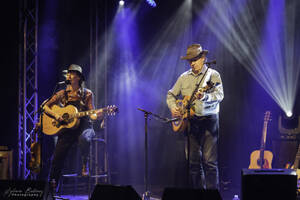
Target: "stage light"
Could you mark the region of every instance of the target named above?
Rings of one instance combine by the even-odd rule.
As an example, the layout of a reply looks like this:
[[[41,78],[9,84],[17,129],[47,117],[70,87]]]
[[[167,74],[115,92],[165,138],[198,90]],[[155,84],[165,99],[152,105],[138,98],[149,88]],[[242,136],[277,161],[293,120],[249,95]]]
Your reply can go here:
[[[287,111],[286,114],[287,117],[290,117],[294,114],[290,111]]]
[[[120,0],[119,3],[120,6],[122,6],[126,3],[125,2],[124,0]]]
[[[156,7],[157,5],[155,1],[153,0],[146,0],[149,5],[153,7]]]
[[[296,1],[291,2],[287,7],[284,0],[270,1],[262,2],[263,6],[261,10],[253,9],[253,5],[247,0],[228,0],[222,1],[214,0],[210,0],[203,11],[199,15],[199,20],[202,20],[206,25],[216,36],[219,40],[248,71],[274,100],[285,113],[292,110],[295,103],[300,73],[300,66],[298,59],[295,55],[297,48],[295,40],[296,30],[295,26],[296,22]],[[265,23],[263,27],[257,22],[262,19],[256,17],[263,11],[265,14]],[[200,8],[194,7],[195,11]]]

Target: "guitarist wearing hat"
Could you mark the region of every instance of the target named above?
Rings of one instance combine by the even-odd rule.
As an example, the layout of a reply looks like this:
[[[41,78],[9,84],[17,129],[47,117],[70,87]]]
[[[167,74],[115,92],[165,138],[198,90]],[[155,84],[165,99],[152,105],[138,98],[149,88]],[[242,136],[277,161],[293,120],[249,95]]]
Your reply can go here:
[[[224,96],[222,83],[220,75],[216,70],[210,68],[205,64],[206,60],[207,50],[203,50],[200,44],[193,44],[188,47],[186,56],[181,57],[181,59],[186,60],[191,68],[180,75],[175,84],[168,92],[166,101],[173,117],[182,118],[184,114],[177,103],[178,98],[180,95],[184,97],[192,96],[197,84],[199,84],[199,89],[194,94],[192,98],[191,111],[189,139],[190,137],[190,149],[189,178],[191,186],[195,188],[208,189],[219,189],[218,164],[217,150],[218,142],[219,116],[218,118],[219,108],[219,104],[223,99]],[[204,90],[202,89],[212,85],[209,90]],[[187,133],[187,129],[185,128],[185,133]]]
[[[76,128],[72,129],[68,129],[63,132],[58,134],[58,140],[55,148],[50,171],[50,183],[53,193],[56,189],[58,181],[61,175],[61,173],[64,163],[68,151],[75,142],[78,142],[81,151],[83,164],[82,169],[82,176],[88,176],[88,167],[87,169],[89,150],[89,145],[91,137],[95,134],[91,123],[91,119],[94,120],[99,119],[103,117],[103,113],[100,111],[85,117],[81,118],[79,124]],[[52,109],[54,105],[64,107],[70,105],[74,106],[80,111],[94,110],[93,99],[93,93],[88,89],[83,87],[82,84],[84,80],[82,69],[79,65],[72,64],[68,68],[66,79],[66,88],[59,91],[44,105],[44,110],[46,115],[52,116],[57,122],[61,122],[64,120],[63,117]]]

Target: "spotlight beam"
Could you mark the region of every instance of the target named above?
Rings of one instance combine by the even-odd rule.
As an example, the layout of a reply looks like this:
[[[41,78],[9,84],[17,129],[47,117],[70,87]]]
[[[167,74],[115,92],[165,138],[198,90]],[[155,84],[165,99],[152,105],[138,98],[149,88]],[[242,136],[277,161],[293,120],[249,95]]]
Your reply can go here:
[[[267,10],[265,25],[262,37],[260,33],[260,26],[256,21],[256,11],[250,1],[246,0],[235,0],[231,1],[227,0],[222,1],[214,0],[209,0],[202,14],[198,14],[206,25],[232,54],[238,60],[260,84],[281,108],[285,111],[292,110],[295,102],[297,87],[299,79],[300,64],[294,61],[295,41],[295,15],[296,3],[288,4],[285,9],[285,0],[269,1],[269,5],[265,9],[263,2],[261,1],[262,8]]]

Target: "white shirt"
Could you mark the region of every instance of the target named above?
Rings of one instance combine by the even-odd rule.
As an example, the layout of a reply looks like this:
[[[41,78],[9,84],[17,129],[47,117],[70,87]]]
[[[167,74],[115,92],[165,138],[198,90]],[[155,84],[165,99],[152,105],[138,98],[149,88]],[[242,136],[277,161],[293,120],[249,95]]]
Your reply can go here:
[[[205,93],[204,97],[202,99],[198,99],[194,100],[195,114],[198,116],[205,116],[219,113],[219,103],[223,100],[224,96],[223,91],[223,87],[220,75],[216,70],[209,68],[205,76],[200,84],[199,88],[205,87],[210,80],[215,86],[209,93]],[[174,85],[171,90],[168,91],[167,98],[166,102],[170,110],[176,106],[176,101],[180,95],[183,96],[191,96],[195,88],[197,83],[201,80],[207,68],[204,64],[202,71],[197,75],[193,73],[191,69],[181,74]]]

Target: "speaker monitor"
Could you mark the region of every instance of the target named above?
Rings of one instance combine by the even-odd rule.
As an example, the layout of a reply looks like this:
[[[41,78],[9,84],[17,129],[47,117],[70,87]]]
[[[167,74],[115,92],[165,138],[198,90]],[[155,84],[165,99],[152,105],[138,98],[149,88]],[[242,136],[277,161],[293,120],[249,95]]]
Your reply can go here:
[[[41,200],[46,199],[46,181],[42,181],[16,180],[0,180],[0,199],[3,200]]]
[[[222,200],[221,196],[218,190],[204,190],[200,189],[182,188],[165,188],[165,189],[163,193],[162,200],[206,200]]]
[[[135,190],[130,186],[119,186],[107,185],[103,185],[97,184],[95,187],[90,200],[110,200],[114,199],[123,200],[141,200],[141,198]]]
[[[297,176],[295,171],[290,169],[257,169],[259,170],[251,169],[242,169],[242,188],[241,195],[243,200],[264,200],[268,199],[277,200],[277,199],[284,200],[296,200],[297,184]]]

